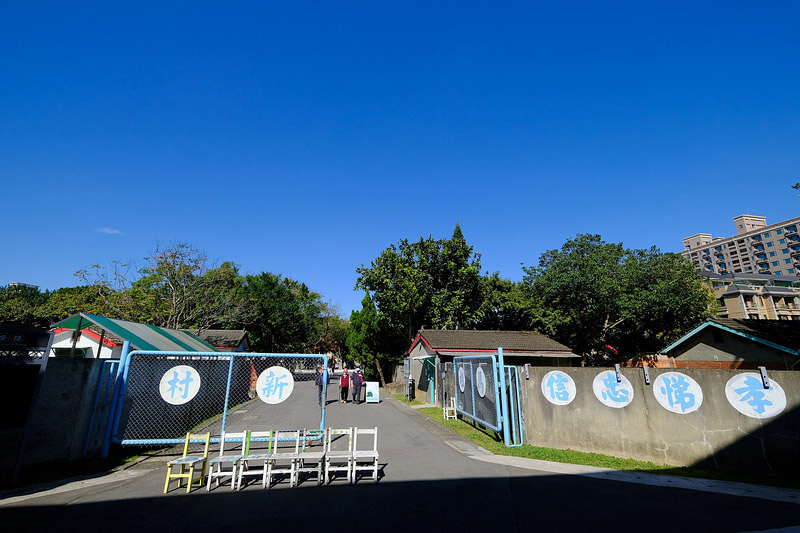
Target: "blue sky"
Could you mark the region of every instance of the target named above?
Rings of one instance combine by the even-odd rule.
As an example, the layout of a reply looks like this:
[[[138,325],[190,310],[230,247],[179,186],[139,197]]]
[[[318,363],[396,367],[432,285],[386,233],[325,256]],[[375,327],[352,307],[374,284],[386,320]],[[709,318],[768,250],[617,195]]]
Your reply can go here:
[[[3,186],[0,286],[16,280],[50,289],[79,284],[72,273],[91,264],[141,259],[157,247],[184,241],[204,251],[213,262],[234,261],[244,273],[275,272],[301,281],[349,314],[363,296],[353,290],[356,269],[402,238],[449,237],[457,221],[481,258],[483,269],[515,280],[544,253],[578,233],[599,233],[606,241],[679,252],[682,238],[701,231],[724,237],[734,233],[732,217],[745,213],[767,216],[768,224],[800,215],[800,199],[790,186],[800,180],[800,5],[796,2],[585,2],[521,3],[436,2],[136,3],[30,2],[0,4],[0,182]]]

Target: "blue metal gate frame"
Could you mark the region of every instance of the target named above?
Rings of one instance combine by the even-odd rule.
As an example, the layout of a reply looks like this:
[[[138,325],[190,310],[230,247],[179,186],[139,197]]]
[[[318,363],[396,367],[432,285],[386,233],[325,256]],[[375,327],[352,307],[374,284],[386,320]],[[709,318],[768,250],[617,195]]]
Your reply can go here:
[[[118,438],[120,420],[127,387],[131,358],[134,355],[157,353],[160,356],[205,357],[230,357],[224,405],[222,416],[222,431],[225,431],[228,412],[228,402],[230,395],[233,363],[235,358],[255,358],[266,357],[308,359],[320,359],[324,370],[323,379],[323,394],[327,397],[327,377],[328,360],[326,355],[320,354],[255,353],[247,352],[170,352],[130,351],[130,342],[124,342],[121,357],[116,368],[110,367],[116,372],[106,427],[101,449],[101,458],[107,457],[111,443],[126,445],[147,445],[178,444],[184,442],[184,438],[143,439],[127,440]],[[324,429],[325,425],[326,402],[322,402],[321,411],[320,429]],[[218,437],[211,442],[218,442]],[[87,446],[91,431],[90,427],[90,434],[87,438]],[[97,397],[95,403],[95,410],[97,406]]]
[[[494,389],[497,424],[493,423],[477,416],[475,405],[475,386],[470,387],[472,411],[468,411],[460,408],[457,401],[456,409],[458,413],[494,431],[502,432],[505,446],[510,447],[522,446],[521,402],[518,372],[516,367],[504,364],[503,350],[500,346],[497,351],[497,360],[494,355],[458,356],[453,359],[455,377],[458,381],[458,363],[470,364],[470,375],[474,377],[473,360],[491,358],[494,378]],[[456,398],[461,394],[458,384],[455,388]]]
[[[497,400],[498,367],[497,361],[493,355],[481,355],[479,356],[458,356],[453,359],[456,381],[458,382],[459,365],[469,365],[471,383],[468,391],[461,392],[458,384],[455,388],[456,398],[456,409],[458,413],[494,431],[502,431],[502,413],[500,404]],[[491,360],[492,365],[493,385],[494,390],[492,392],[495,399],[495,407],[496,423],[480,417],[477,411],[475,397],[475,388],[471,382],[475,373],[474,363],[478,360],[486,360],[487,358]],[[458,398],[464,394],[469,394],[471,410],[466,410],[458,405],[466,402],[458,402]]]

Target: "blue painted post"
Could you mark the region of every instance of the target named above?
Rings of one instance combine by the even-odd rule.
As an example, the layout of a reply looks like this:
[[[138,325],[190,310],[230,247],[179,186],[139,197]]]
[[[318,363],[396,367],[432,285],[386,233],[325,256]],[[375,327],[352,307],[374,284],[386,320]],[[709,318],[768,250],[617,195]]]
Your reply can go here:
[[[326,355],[323,355],[323,366],[324,370],[323,375],[324,383],[323,387],[324,387],[323,393],[325,400],[323,403],[321,411],[321,417],[320,428],[322,431],[325,427],[326,406],[327,402],[327,393],[328,371],[328,360]]]
[[[503,437],[505,446],[510,448],[510,442],[508,432],[508,415],[509,417],[508,402],[506,392],[505,367],[502,347],[498,347],[498,356],[500,372],[500,391],[502,414],[500,425],[503,430]]]
[[[101,450],[101,458],[107,458],[113,429],[115,433],[117,407],[120,402],[120,395],[122,388],[122,379],[129,355],[130,347],[130,341],[124,341],[120,361],[115,379],[114,389],[105,432]]]
[[[519,431],[519,435],[518,442],[517,446],[521,446],[524,442],[524,437],[521,424],[522,414],[521,398],[519,393],[520,389],[519,382],[519,373],[515,368],[514,376],[515,380],[516,394],[517,416],[520,421],[518,427]],[[515,422],[515,429],[517,429],[517,425]]]
[[[474,370],[472,360],[469,361],[470,369],[470,386],[472,402],[472,408],[471,413],[473,420],[477,419],[475,396]]]
[[[233,366],[234,356],[235,355],[231,354],[230,358],[228,379],[227,381],[225,398],[224,403],[221,430],[223,434],[226,430],[226,425],[230,393],[232,376],[233,372]]]

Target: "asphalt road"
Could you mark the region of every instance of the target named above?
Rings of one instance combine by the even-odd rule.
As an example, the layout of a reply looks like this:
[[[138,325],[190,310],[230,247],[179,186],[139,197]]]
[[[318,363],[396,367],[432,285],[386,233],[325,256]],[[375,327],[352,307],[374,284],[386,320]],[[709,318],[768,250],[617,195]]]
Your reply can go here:
[[[189,495],[175,486],[167,495],[162,494],[167,456],[153,456],[124,470],[103,476],[0,494],[0,522],[4,531],[196,531],[307,530],[351,532],[360,529],[383,531],[548,531],[757,531],[784,528],[800,529],[800,492],[758,488],[745,485],[677,480],[660,476],[647,476],[493,456],[393,399],[386,398],[379,404],[343,405],[330,399],[327,411],[328,427],[379,427],[381,478],[376,485],[366,478],[351,486],[342,480],[320,487],[310,480],[291,490],[285,481],[266,491],[254,482],[236,493],[226,484],[210,491],[195,488]],[[335,386],[328,396],[334,398]]]

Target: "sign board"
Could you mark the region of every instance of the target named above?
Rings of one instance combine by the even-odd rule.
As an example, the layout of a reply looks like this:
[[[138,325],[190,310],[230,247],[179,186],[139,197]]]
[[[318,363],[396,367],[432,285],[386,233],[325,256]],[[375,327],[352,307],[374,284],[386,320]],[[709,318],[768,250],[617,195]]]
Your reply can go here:
[[[379,403],[379,382],[365,382],[366,390],[366,403]]]

